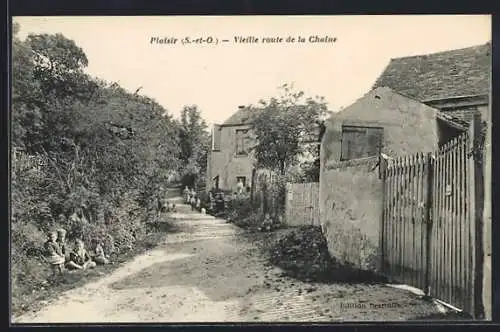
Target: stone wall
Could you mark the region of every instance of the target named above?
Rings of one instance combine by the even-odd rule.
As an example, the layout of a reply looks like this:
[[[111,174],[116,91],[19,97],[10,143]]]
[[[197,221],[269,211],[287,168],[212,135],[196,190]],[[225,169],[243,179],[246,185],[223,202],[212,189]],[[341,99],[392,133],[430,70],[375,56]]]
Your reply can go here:
[[[331,165],[322,172],[320,180],[320,218],[323,231],[327,239],[329,251],[333,256],[345,263],[350,263],[361,269],[378,270],[377,262],[379,246],[379,229],[381,209],[381,182],[378,177],[377,158],[368,158],[355,162]]]

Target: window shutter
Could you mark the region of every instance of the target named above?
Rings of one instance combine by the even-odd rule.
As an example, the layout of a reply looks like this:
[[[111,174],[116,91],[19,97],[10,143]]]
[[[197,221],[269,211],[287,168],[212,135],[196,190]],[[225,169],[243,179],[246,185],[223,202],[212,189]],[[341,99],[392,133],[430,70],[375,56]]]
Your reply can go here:
[[[341,161],[376,156],[379,154],[381,149],[383,129],[375,127],[352,127],[344,126],[342,131],[341,152]]]

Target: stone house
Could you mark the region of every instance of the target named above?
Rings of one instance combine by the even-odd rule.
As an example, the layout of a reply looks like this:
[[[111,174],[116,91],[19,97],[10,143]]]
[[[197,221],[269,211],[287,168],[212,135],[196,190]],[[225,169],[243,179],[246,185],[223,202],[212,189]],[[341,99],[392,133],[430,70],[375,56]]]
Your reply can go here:
[[[251,186],[252,177],[254,173],[254,159],[251,152],[251,148],[256,144],[255,138],[252,134],[252,125],[250,119],[250,109],[244,106],[239,106],[238,110],[222,124],[213,125],[212,138],[212,147],[207,159],[207,188],[217,187],[224,190],[235,190],[237,182],[241,179],[246,188]],[[299,163],[306,163],[311,162],[319,157],[320,137],[323,131],[323,125],[317,126],[318,131],[306,136],[302,140],[302,144],[306,145],[308,152],[299,157]]]
[[[387,87],[380,87],[371,91],[340,112],[334,113],[326,123],[326,129],[321,145],[320,188],[319,198],[320,222],[328,243],[330,254],[361,269],[376,269],[379,234],[379,221],[381,210],[382,185],[377,167],[381,153],[393,156],[433,151],[438,147],[439,133],[436,118],[438,110],[406,96],[400,94]]]
[[[217,187],[226,190],[235,190],[238,182],[241,179],[245,186],[249,186],[251,182],[253,167],[253,158],[249,150],[255,143],[250,131],[251,125],[249,120],[250,110],[244,106],[239,106],[238,112],[236,112],[223,123],[214,125],[212,131],[212,147],[207,159],[207,189]]]
[[[362,269],[377,269],[381,185],[377,168],[380,155],[398,156],[420,152],[431,152],[458,134],[466,130],[473,113],[480,113],[484,121],[488,119],[491,69],[490,43],[483,45],[425,55],[392,59],[374,85],[371,91],[348,107],[332,116],[326,123],[326,131],[321,144],[320,203],[320,220],[331,254]]]

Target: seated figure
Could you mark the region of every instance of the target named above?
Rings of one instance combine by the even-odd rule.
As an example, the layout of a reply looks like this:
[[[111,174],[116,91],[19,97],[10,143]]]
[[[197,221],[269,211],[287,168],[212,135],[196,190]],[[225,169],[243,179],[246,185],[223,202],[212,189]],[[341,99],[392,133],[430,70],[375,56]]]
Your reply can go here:
[[[108,258],[105,254],[102,244],[96,239],[95,238],[92,242],[93,246],[93,253],[92,258],[95,263],[101,265],[109,264],[110,262]]]
[[[60,275],[63,272],[65,259],[63,254],[57,241],[57,231],[51,231],[47,234],[48,238],[44,245],[45,253],[45,257],[47,261],[51,266],[54,275],[56,275],[59,271]]]
[[[83,241],[78,238],[75,242],[75,247],[70,254],[70,258],[66,265],[67,268],[73,270],[79,269],[95,268],[96,264],[91,258],[85,248]]]
[[[67,245],[66,230],[62,228],[61,228],[57,230],[57,238],[56,242],[58,243],[60,250],[62,254],[65,258],[65,261],[66,263],[69,259],[69,252],[67,249]]]

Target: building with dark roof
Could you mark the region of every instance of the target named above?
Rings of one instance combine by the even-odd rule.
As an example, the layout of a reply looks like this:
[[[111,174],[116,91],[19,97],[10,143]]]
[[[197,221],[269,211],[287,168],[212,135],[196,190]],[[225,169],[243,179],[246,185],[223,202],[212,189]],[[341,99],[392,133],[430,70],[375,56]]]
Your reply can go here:
[[[469,121],[473,112],[480,112],[485,120],[489,102],[491,69],[491,43],[487,44],[452,50],[422,55],[404,57],[392,59],[374,85],[373,89],[380,87],[388,87],[399,93],[420,101],[427,105],[438,109],[457,119]]]
[[[238,110],[233,114],[223,123],[214,125],[212,131],[212,147],[207,159],[207,181],[206,185],[207,189],[215,187],[225,190],[232,190],[236,189],[236,185],[240,179],[247,186],[251,186],[252,175],[254,164],[254,160],[250,151],[256,142],[251,130],[252,126],[251,117],[253,111],[250,107],[239,106]],[[311,146],[317,146],[317,154],[319,155],[320,138],[322,133],[323,128],[322,124],[316,125],[318,130],[311,135],[305,135],[302,139],[302,143]],[[299,160],[299,162],[308,162],[312,158],[316,158],[317,156],[305,153]]]
[[[253,139],[250,132],[251,126],[250,116],[252,111],[244,106],[239,106],[238,110],[223,123],[214,125],[212,131],[212,147],[207,159],[207,190],[216,187],[226,190],[236,189],[236,185],[241,178],[246,187],[250,184],[253,168],[253,161],[249,149],[253,144]]]
[[[326,129],[321,145],[319,204],[321,225],[332,256],[339,257],[361,269],[377,269],[376,264],[380,250],[379,236],[383,233],[379,225],[384,193],[380,174],[376,170],[383,157],[413,156],[418,153],[435,151],[441,146],[468,129],[471,116],[479,112],[484,120],[488,119],[491,69],[491,46],[488,44],[429,54],[392,59],[369,92],[341,111],[332,115],[326,122]],[[353,242],[352,238],[361,238],[361,242]]]

